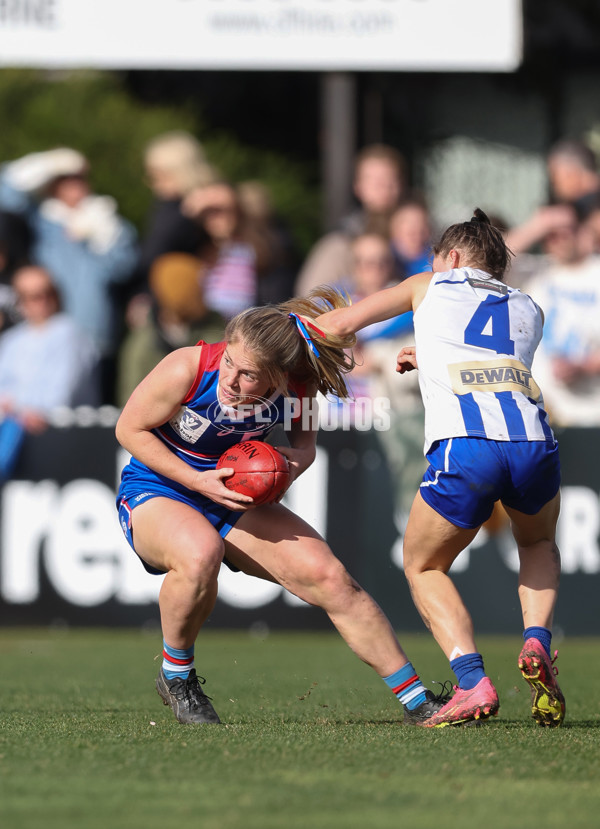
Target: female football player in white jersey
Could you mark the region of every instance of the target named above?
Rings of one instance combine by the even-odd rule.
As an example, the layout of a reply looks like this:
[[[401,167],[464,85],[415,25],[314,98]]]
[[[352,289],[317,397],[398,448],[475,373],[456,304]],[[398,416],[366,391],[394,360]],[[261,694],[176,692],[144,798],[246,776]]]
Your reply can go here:
[[[445,702],[425,689],[399,644],[387,618],[370,596],[354,581],[317,532],[280,503],[254,506],[251,498],[229,490],[223,482],[233,469],[215,469],[220,454],[245,437],[263,440],[278,422],[288,429],[290,448],[279,447],[289,460],[292,481],[314,461],[317,422],[313,398],[317,390],[347,396],[344,375],[353,365],[344,349],[353,344],[355,335],[324,337],[303,315],[314,316],[344,301],[334,290],[325,290],[315,297],[245,311],[228,323],[225,342],[179,349],[165,358],[133,392],[117,424],[117,438],[133,457],[123,472],[117,502],[124,535],[150,573],[165,574],[159,598],[163,638],[163,660],[156,683],[158,693],[182,723],[219,723],[219,718],[202,688],[194,667],[194,643],[216,600],[218,571],[223,561],[235,570],[278,583],[307,602],[323,608],[350,648],[379,674],[404,706],[404,723],[422,726]],[[309,418],[300,417],[301,407],[308,407]]]
[[[425,452],[429,465],[412,506],[404,540],[404,569],[416,607],[447,657],[458,680],[452,697],[426,724],[440,727],[488,718],[499,710],[498,694],[484,671],[483,659],[475,644],[472,620],[447,571],[491,514],[495,501],[500,501],[509,515],[520,558],[519,592],[525,631],[518,665],[532,692],[532,716],[543,726],[561,725],[565,711],[564,697],[558,685],[550,648],[552,623],[560,576],[560,557],[555,538],[560,501],[560,467],[557,444],[544,411],[542,395],[531,374],[532,359],[542,335],[543,313],[530,297],[502,282],[511,257],[501,234],[478,208],[470,221],[449,226],[434,249],[433,272],[421,273],[347,308],[335,309],[316,319],[318,326],[341,337],[374,323],[413,309],[416,347],[399,352],[398,372],[418,367],[425,412]]]

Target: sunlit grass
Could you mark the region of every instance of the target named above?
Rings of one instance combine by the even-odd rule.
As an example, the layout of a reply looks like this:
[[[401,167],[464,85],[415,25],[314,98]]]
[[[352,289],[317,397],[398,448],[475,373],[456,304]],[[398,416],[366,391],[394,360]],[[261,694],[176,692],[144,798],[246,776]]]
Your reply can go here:
[[[178,725],[153,688],[160,648],[160,636],[134,631],[53,631],[0,629],[0,825],[3,829],[163,827],[182,824],[219,829],[292,829],[442,827],[522,827],[539,824],[545,829],[597,827],[600,810],[600,721],[595,690],[600,686],[600,642],[595,639],[565,640],[560,646],[560,679],[567,698],[567,719],[562,729],[540,729],[529,716],[529,692],[515,667],[520,642],[502,638],[482,638],[479,643],[501,698],[500,716],[480,728],[430,730],[402,727],[402,709],[377,676],[359,662],[335,634],[276,633],[260,640],[244,632],[209,632],[199,638],[196,662],[224,725],[195,727]],[[426,683],[451,677],[444,657],[427,635],[406,635],[400,639]]]

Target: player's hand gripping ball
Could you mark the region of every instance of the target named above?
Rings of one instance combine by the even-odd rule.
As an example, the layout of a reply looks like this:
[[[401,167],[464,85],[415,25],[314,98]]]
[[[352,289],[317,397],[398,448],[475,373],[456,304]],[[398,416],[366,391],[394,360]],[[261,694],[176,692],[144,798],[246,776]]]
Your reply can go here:
[[[230,490],[252,497],[256,505],[270,503],[276,500],[289,484],[289,465],[287,459],[276,449],[263,441],[250,440],[238,443],[223,453],[219,459],[216,468],[232,468],[235,472],[223,481]]]

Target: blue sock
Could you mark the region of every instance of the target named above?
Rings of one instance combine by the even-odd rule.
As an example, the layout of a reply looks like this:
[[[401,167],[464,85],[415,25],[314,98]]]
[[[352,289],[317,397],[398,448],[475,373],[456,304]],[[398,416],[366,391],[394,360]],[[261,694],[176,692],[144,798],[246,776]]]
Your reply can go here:
[[[485,676],[482,654],[476,653],[470,654],[465,654],[450,661],[450,666],[457,678],[458,687],[464,690],[469,690],[475,687]]]
[[[386,684],[393,692],[402,704],[411,710],[419,706],[421,703],[426,701],[426,691],[411,663],[409,662],[393,674],[383,678]]]
[[[167,679],[172,679],[177,678],[184,679],[188,678],[191,670],[194,666],[194,645],[186,649],[179,649],[171,647],[163,639],[163,658],[162,667],[164,674]]]
[[[552,633],[548,628],[536,626],[532,626],[525,629],[523,636],[525,641],[530,638],[535,638],[542,644],[548,655],[551,657],[551,645]]]

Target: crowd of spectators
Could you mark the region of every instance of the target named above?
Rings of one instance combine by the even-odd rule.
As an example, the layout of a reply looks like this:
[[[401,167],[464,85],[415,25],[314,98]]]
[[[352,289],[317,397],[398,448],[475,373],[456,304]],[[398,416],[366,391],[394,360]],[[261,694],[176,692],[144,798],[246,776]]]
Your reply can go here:
[[[600,243],[600,178],[594,153],[582,142],[565,138],[552,147],[546,160],[551,198],[549,205],[543,205],[524,223],[507,231],[507,243],[515,254],[514,270],[520,287],[541,306],[545,314],[544,335],[533,366],[534,375],[543,392],[545,404],[554,427],[575,426],[587,427],[600,425]]]
[[[353,182],[354,208],[301,259],[290,231],[274,210],[269,191],[260,180],[232,183],[222,177],[193,135],[175,130],[158,136],[147,145],[142,163],[153,200],[144,226],[138,235],[110,195],[93,193],[90,183],[90,161],[73,148],[61,147],[34,153],[0,165],[0,400],[4,431],[0,433],[0,456],[28,430],[42,429],[51,407],[107,404],[121,407],[139,380],[170,350],[199,341],[220,339],[228,319],[251,305],[281,302],[323,284],[335,284],[355,300],[429,268],[435,227],[424,194],[410,189],[407,162],[397,149],[384,145],[366,146],[356,156]],[[593,152],[580,141],[562,140],[547,155],[549,199],[525,223],[506,229],[507,242],[515,254],[511,283],[530,293],[545,311],[545,336],[533,369],[555,426],[600,426],[600,176]],[[412,338],[412,319],[410,314],[360,333],[351,385],[356,399],[386,396],[392,401],[392,410],[404,419],[421,416],[421,403],[414,383],[394,377],[395,353]],[[5,477],[12,461],[0,457]]]

